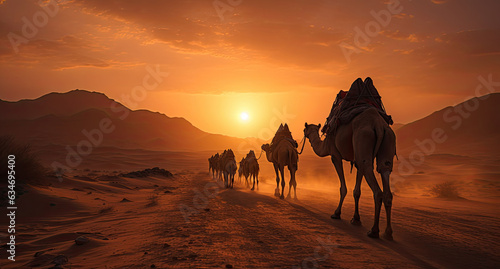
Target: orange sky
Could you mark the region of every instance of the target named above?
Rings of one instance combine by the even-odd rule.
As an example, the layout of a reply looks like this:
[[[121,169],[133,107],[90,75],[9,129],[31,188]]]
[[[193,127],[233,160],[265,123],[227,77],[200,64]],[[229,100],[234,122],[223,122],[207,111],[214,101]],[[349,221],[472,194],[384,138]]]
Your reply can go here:
[[[35,98],[52,91],[64,92],[76,88],[102,92],[119,101],[131,95],[149,73],[147,68],[158,68],[169,75],[128,106],[135,109],[143,108],[185,118],[204,131],[242,137],[251,136],[266,139],[280,121],[288,121],[296,138],[300,140],[304,121],[322,124],[339,89],[347,90],[356,77],[371,76],[382,97],[386,108],[396,122],[410,122],[446,106],[458,103],[473,95],[480,76],[492,75],[494,81],[500,81],[500,17],[496,14],[500,8],[500,1],[433,0],[365,1],[248,0],[134,1],[70,0],[38,4],[38,0],[0,0],[0,98],[6,100]],[[240,112],[247,112],[251,118],[245,122],[239,118]],[[349,49],[357,50],[347,57],[344,52]],[[146,80],[152,86],[156,81]]]

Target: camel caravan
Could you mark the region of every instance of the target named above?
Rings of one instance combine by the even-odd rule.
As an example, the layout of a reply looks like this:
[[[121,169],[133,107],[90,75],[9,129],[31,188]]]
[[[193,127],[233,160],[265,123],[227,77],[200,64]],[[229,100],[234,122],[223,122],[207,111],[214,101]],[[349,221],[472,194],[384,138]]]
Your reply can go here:
[[[287,198],[290,196],[293,185],[296,199],[296,188],[295,173],[298,167],[298,153],[297,148],[299,144],[294,140],[287,124],[281,124],[278,129],[271,143],[262,145],[261,151],[266,153],[267,160],[273,164],[276,175],[276,181],[277,185],[275,195],[283,199],[284,195],[285,182],[284,175],[284,167],[287,166],[290,172],[289,191]],[[217,153],[209,158],[209,171],[214,179],[220,180],[224,180],[224,186],[227,188],[233,188],[234,184],[234,177],[236,173],[236,165],[234,152],[230,149],[225,151],[221,154]],[[245,177],[246,186],[249,187],[250,184],[247,178],[253,179],[253,184],[251,190],[255,190],[256,182],[258,187],[258,177],[260,169],[258,161],[261,157],[257,158],[254,151],[250,150],[248,154],[239,163],[238,174],[239,178]],[[281,174],[281,184],[282,188],[280,193],[279,187],[280,179]]]
[[[235,156],[232,150],[224,150],[224,152],[219,155],[218,153],[210,158],[209,159],[209,172],[212,171],[212,176],[220,180],[223,178],[225,188],[233,188],[234,182],[234,178],[237,169],[237,165],[235,160]]]
[[[379,221],[382,204],[385,208],[387,224],[384,237],[392,241],[391,212],[393,196],[390,187],[390,177],[393,167],[394,156],[396,156],[396,135],[390,127],[393,123],[391,116],[386,113],[379,94],[373,83],[372,79],[368,77],[364,81],[360,78],[355,80],[348,91],[340,91],[337,96],[324,126],[305,123],[303,144],[308,139],[315,154],[321,157],[330,157],[340,181],[340,198],[339,203],[331,218],[340,220],[342,206],[347,190],[343,168],[343,160],[348,161],[356,168],[356,180],[353,192],[355,203],[355,210],[350,224],[361,225],[359,210],[359,201],[361,194],[361,182],[364,177],[373,193],[375,210],[374,223],[367,236],[374,238],[379,238]],[[270,144],[264,144],[261,148],[266,154],[267,160],[272,163],[275,171],[277,187],[274,194],[283,200],[285,186],[284,171],[287,166],[290,173],[288,199],[291,195],[293,185],[296,200],[296,183],[295,174],[298,168],[298,157],[303,152],[297,152],[298,144],[293,138],[287,124],[281,124]],[[232,188],[236,171],[234,167],[227,167],[228,162],[235,164],[233,151],[231,161],[223,158],[227,151],[221,155],[217,154],[208,159],[214,178],[220,178],[222,172],[226,183],[226,174],[233,173],[231,185],[225,185]],[[253,150],[240,162],[239,175],[243,175],[247,179],[250,175],[254,176],[254,184],[251,190],[255,189],[255,179],[258,187],[258,163]],[[381,190],[374,173],[374,161],[376,161],[376,170],[381,176],[382,186]],[[281,180],[281,190],[278,186]],[[250,162],[253,168],[250,170]]]

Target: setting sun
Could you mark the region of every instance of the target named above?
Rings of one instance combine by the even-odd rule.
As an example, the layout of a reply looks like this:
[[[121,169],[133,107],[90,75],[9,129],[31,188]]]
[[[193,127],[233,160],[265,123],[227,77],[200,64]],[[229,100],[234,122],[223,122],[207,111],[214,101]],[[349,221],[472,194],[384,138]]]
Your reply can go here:
[[[240,115],[241,120],[246,121],[250,120],[249,119],[249,117],[248,113],[244,112],[243,111]]]

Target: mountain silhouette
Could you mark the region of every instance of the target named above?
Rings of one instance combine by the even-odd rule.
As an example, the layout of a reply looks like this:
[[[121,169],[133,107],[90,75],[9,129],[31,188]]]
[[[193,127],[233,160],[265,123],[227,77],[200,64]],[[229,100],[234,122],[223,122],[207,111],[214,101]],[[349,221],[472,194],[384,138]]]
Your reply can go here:
[[[0,100],[0,122],[3,127],[0,131],[0,135],[13,135],[17,138],[36,146],[53,145],[77,145],[81,140],[90,140],[83,132],[91,133],[95,130],[99,130],[101,121],[108,122],[113,131],[104,134],[100,146],[109,146],[123,148],[139,148],[153,150],[173,150],[184,151],[217,150],[232,148],[248,149],[250,145],[247,140],[216,134],[207,133],[197,128],[184,118],[176,117],[169,117],[163,114],[146,110],[131,110],[101,93],[82,90],[74,90],[64,93],[50,93],[34,100],[23,100],[12,102]]]
[[[494,93],[480,97],[472,98],[454,106],[450,106],[435,112],[423,118],[405,125],[396,130],[397,139],[398,153],[406,153],[410,154],[413,151],[418,150],[432,154],[446,153],[451,154],[477,156],[498,156],[498,151],[500,147],[500,93]]]
[[[136,148],[152,150],[185,151],[219,150],[229,148],[247,150],[257,148],[262,141],[255,139],[242,139],[216,134],[207,133],[194,126],[184,118],[167,116],[163,114],[146,110],[132,110],[100,93],[83,90],[75,90],[64,93],[50,93],[36,99],[13,102],[0,100],[0,135],[12,135],[35,146],[54,145],[76,145],[81,141],[90,139],[83,133],[98,129],[102,120],[108,121],[113,131],[103,134],[103,139],[99,146],[108,146],[122,148]],[[473,98],[457,105],[444,108],[423,118],[396,128],[398,154],[409,154],[415,150],[430,154],[441,153],[464,155],[480,155],[497,156],[500,143],[500,127],[498,115],[500,115],[500,93],[493,93],[479,98]],[[429,144],[433,139],[433,132],[438,132],[438,141],[433,141],[434,146]]]

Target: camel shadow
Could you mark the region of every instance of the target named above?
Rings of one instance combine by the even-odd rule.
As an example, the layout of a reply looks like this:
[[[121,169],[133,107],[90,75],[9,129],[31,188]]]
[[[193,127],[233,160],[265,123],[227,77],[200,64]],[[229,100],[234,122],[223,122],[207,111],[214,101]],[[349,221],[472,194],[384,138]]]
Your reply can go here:
[[[387,240],[382,238],[378,239],[370,238],[364,231],[368,231],[370,227],[366,227],[361,223],[358,225],[353,225],[350,220],[338,219],[333,219],[326,213],[305,204],[299,201],[293,201],[285,200],[289,205],[297,210],[306,214],[319,222],[323,222],[329,226],[335,227],[335,229],[339,229],[344,233],[365,243],[370,244],[376,244],[382,247],[389,249],[413,262],[423,268],[435,268],[435,267],[411,253],[402,243],[397,240],[397,236],[394,240]],[[349,248],[349,246],[344,246],[343,248]]]

